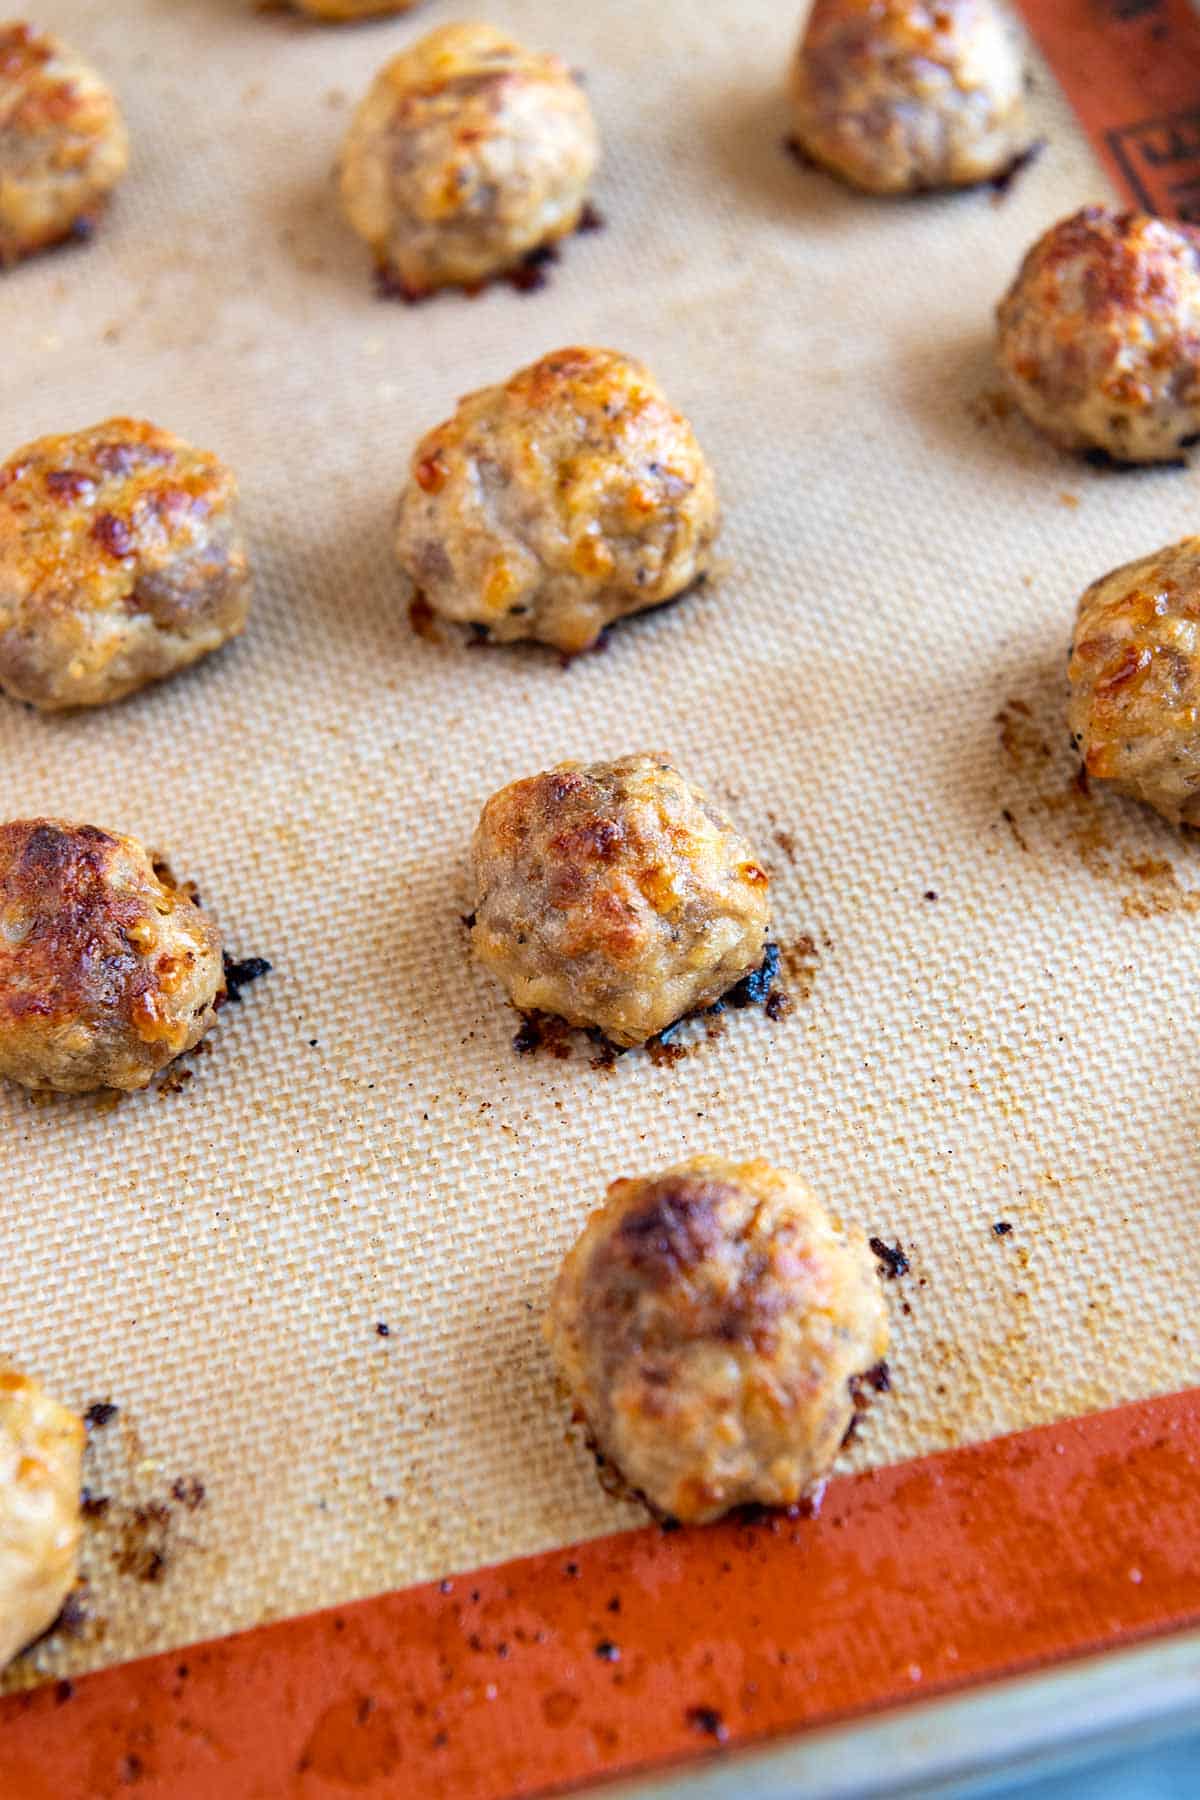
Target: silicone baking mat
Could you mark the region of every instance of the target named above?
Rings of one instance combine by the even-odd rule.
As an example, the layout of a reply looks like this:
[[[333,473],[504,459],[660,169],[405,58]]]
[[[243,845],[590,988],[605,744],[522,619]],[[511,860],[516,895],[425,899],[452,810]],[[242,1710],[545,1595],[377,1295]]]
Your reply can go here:
[[[1143,109],[1089,120],[1103,164],[1036,56],[1032,102],[1048,147],[1008,190],[887,205],[854,196],[788,157],[781,80],[798,21],[770,0],[704,7],[497,1],[489,16],[584,69],[606,147],[596,198],[607,229],[570,242],[546,289],[405,307],[374,298],[365,256],[339,220],[329,174],[352,102],[387,55],[454,8],[337,33],[235,0],[62,0],[39,15],[106,69],[126,102],[136,162],[95,242],[4,276],[3,421],[10,445],[122,411],[142,413],[226,455],[239,471],[259,590],[247,637],[196,671],[116,709],[69,720],[0,709],[3,812],[63,814],[134,832],[197,881],[236,954],[269,957],[274,971],[229,1009],[183,1086],[108,1104],[1,1093],[0,1350],[72,1403],[119,1407],[90,1438],[86,1620],[9,1672],[18,1686],[615,1531],[639,1515],[603,1494],[554,1397],[538,1326],[556,1261],[608,1180],[706,1149],[761,1154],[798,1166],[842,1215],[905,1252],[909,1270],[892,1283],[893,1384],[846,1459],[860,1471],[1191,1385],[1197,1377],[1194,1084],[1186,1046],[1196,977],[1200,868],[1188,839],[1133,808],[1077,788],[1063,724],[1062,671],[1077,592],[1099,573],[1193,527],[1195,474],[1100,472],[1058,456],[1006,409],[989,356],[991,310],[1031,237],[1075,206],[1188,169],[1180,85],[1198,66],[1153,37],[1182,8],[1029,7],[1068,86],[1088,73],[1050,40],[1084,18]],[[717,468],[727,513],[719,578],[692,600],[615,632],[605,652],[574,663],[414,636],[389,552],[390,516],[412,441],[462,393],[570,341],[610,343],[646,358],[695,425]],[[500,783],[570,755],[586,758],[662,746],[736,815],[771,864],[792,1015],[731,1014],[716,1038],[688,1027],[680,1060],[517,1057],[512,1012],[466,956],[467,842],[481,803]]]

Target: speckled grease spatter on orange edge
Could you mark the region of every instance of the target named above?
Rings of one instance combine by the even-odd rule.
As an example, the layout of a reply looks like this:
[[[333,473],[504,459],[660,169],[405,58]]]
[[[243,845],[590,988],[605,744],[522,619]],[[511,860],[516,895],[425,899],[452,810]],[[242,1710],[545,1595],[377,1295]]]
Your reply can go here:
[[[315,1800],[353,1792],[367,1800],[444,1795],[460,1800],[514,1800],[815,1726],[1200,1622],[1200,1391],[1134,1405],[833,1482],[817,1518],[772,1516],[671,1533],[652,1526],[289,1621],[0,1701],[0,1791],[7,1800],[111,1800],[135,1790],[140,1800]]]

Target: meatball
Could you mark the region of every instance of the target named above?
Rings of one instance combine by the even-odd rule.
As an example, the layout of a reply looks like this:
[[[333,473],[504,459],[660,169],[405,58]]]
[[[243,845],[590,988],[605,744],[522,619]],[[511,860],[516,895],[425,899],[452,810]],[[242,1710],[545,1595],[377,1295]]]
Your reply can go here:
[[[971,185],[1007,172],[1030,148],[1021,53],[1009,26],[989,0],[816,0],[797,50],[791,84],[794,130],[800,146],[812,159],[857,188],[886,194]]]
[[[419,0],[293,0],[293,4],[301,11],[327,22],[342,22],[405,12],[417,4]]]
[[[215,1003],[224,986],[221,941],[216,925],[137,841],[92,827],[41,819],[0,824],[0,1074],[31,1089],[82,1092],[104,1087],[129,1090],[145,1087],[160,1069],[196,1044],[215,1021]]]
[[[439,28],[397,55],[382,69],[355,114],[344,148],[340,171],[341,198],[350,225],[372,247],[381,275],[412,299],[449,285],[477,287],[577,229],[599,153],[594,120],[581,86],[558,58],[528,51],[486,24],[458,24]]]
[[[1200,431],[1200,228],[1171,224],[1148,215],[1091,205],[1052,227],[1033,245],[998,310],[998,360],[1016,402],[1035,425],[1064,448],[1101,451],[1121,462],[1142,463],[1173,459]]]
[[[476,909],[471,941],[474,953],[504,985],[518,1010],[553,1013],[575,1026],[598,1028],[617,1047],[638,1046],[689,1012],[710,1006],[763,960],[769,918],[768,875],[729,819],[658,754],[644,753],[586,767],[569,761],[493,794],[484,809],[473,840]]]
[[[1080,599],[1069,665],[1069,725],[1089,778],[1105,782],[1116,791],[1143,801],[1174,822],[1200,827],[1200,537],[1190,537],[1109,573],[1089,587]]]
[[[110,192],[128,168],[128,136],[115,96],[99,75],[51,34],[39,32],[27,23],[0,24],[0,268],[76,235],[85,235],[102,211]]]
[[[242,631],[247,613],[251,583],[237,518],[237,490],[232,472],[217,458],[146,422],[117,418],[78,433],[38,439],[0,465],[0,690],[48,711],[111,702],[187,666]]]
[[[570,655],[592,646],[611,621],[677,597],[709,570],[720,514],[712,471],[686,419],[672,408],[644,366],[612,350],[571,347],[549,355],[504,383],[466,396],[451,419],[431,430],[413,452],[411,477],[399,503],[395,549],[400,563],[433,613],[483,629],[496,641],[536,638]]]
[[[554,1363],[599,1451],[656,1511],[687,1523],[706,1523],[739,1504],[795,1504],[824,1479],[852,1425],[861,1378],[877,1370],[887,1348],[887,1316],[875,1264],[862,1233],[841,1233],[800,1178],[761,1159],[740,1163],[718,1156],[701,1156],[642,1179],[616,1180],[563,1261],[546,1327]]]
[[[0,1365],[0,1668],[53,1625],[76,1581],[81,1526],[80,1499],[84,1425],[79,1418],[43,1393],[33,1381]]]

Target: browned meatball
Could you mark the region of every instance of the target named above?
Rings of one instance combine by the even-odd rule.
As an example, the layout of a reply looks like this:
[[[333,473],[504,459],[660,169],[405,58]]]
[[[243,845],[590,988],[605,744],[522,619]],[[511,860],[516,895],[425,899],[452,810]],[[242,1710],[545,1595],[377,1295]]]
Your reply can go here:
[[[455,24],[438,28],[386,64],[357,110],[344,147],[340,170],[341,201],[349,222],[373,249],[378,269],[413,299],[450,285],[477,286],[516,267],[532,252],[573,232],[580,223],[598,156],[596,129],[583,88],[558,58],[529,51],[487,24]]]
[[[642,1179],[616,1181],[563,1262],[546,1329],[557,1370],[604,1458],[659,1512],[688,1523],[704,1523],[741,1504],[790,1505],[812,1491],[828,1473],[853,1419],[858,1379],[878,1369],[887,1347],[887,1316],[875,1265],[862,1232],[841,1233],[799,1177],[758,1160],[740,1163],[719,1156],[702,1156]]]
[[[51,34],[40,32],[25,22],[0,24],[0,268],[73,235],[83,235],[97,218],[128,164],[128,139],[116,99],[99,75]]]
[[[1050,228],[1028,252],[1014,283],[998,308],[998,359],[1012,394],[1030,421],[1067,449],[1100,449],[1119,461],[1143,463],[1171,459],[1200,432],[1200,228],[1172,224],[1148,215],[1090,206]]]
[[[34,1090],[85,1091],[105,1087],[130,1090],[145,1087],[160,1069],[196,1044],[215,1021],[215,1003],[223,987],[221,940],[216,925],[135,840],[88,826],[43,819],[0,824],[0,1074]]]
[[[897,193],[973,184],[1006,172],[1029,147],[1022,58],[1010,26],[990,0],[815,0],[792,67],[792,99],[795,135],[811,158],[858,188],[878,193]]]
[[[81,1531],[81,1469],[85,1429],[80,1418],[48,1397],[33,1381],[0,1364],[0,1668],[53,1624],[75,1583]]]
[[[433,613],[484,629],[496,641],[535,638],[571,655],[591,646],[611,621],[656,605],[685,591],[709,569],[720,520],[714,477],[690,427],[641,364],[612,350],[572,347],[547,355],[503,384],[465,396],[452,418],[428,433],[413,452],[411,480],[400,498],[395,553]]]
[[[1113,571],[1089,587],[1080,599],[1069,667],[1071,733],[1089,776],[1153,807],[1171,821],[1200,826],[1200,537],[1191,537]]]
[[[237,517],[237,491],[233,474],[220,460],[145,422],[117,418],[78,433],[39,439],[16,452],[0,469],[0,690],[46,710],[104,704],[185,667],[241,632],[246,620],[251,584]]]
[[[472,843],[477,907],[471,940],[474,953],[503,983],[517,1009],[552,1013],[577,1026],[596,1027],[618,1046],[639,1045],[689,1012],[711,1005],[763,960],[769,917],[768,876],[732,823],[659,754],[644,753],[586,767],[570,762],[502,789],[486,804]]]

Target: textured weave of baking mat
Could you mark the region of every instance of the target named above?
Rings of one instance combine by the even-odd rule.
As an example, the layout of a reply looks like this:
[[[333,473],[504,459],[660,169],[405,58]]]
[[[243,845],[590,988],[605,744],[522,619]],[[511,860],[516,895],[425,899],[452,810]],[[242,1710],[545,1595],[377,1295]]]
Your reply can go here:
[[[76,1405],[111,1399],[120,1414],[93,1434],[87,1482],[111,1502],[86,1541],[90,1622],[32,1665],[71,1671],[608,1531],[637,1518],[601,1493],[585,1450],[567,1444],[537,1328],[556,1261],[609,1178],[707,1149],[764,1154],[800,1167],[845,1217],[907,1250],[912,1269],[893,1285],[894,1385],[848,1460],[861,1468],[1190,1384],[1198,1378],[1194,1034],[1200,853],[1136,810],[1078,793],[1064,739],[1061,674],[1076,592],[1097,574],[1193,527],[1194,474],[1110,475],[1062,459],[1004,411],[989,361],[990,309],[1032,235],[1107,186],[1051,80],[1038,69],[1034,102],[1049,149],[1008,191],[893,206],[857,199],[788,158],[779,83],[795,25],[790,7],[496,2],[491,16],[585,69],[608,152],[597,196],[608,230],[571,243],[547,290],[405,308],[373,298],[364,257],[339,224],[328,174],[353,98],[388,54],[454,9],[338,34],[226,0],[61,0],[42,15],[107,69],[127,103],[137,161],[95,245],[6,275],[0,293],[6,442],[125,411],[148,414],[227,455],[240,472],[259,589],[246,639],[196,672],[117,709],[68,720],[0,709],[3,813],[55,813],[127,829],[167,851],[220,916],[234,954],[268,956],[275,971],[227,1011],[183,1091],[103,1105],[1,1094],[0,1349]],[[390,512],[414,437],[465,392],[557,345],[606,341],[644,356],[694,422],[718,469],[727,509],[722,576],[695,600],[614,634],[609,650],[563,671],[552,657],[430,644],[410,632],[389,552]],[[516,1057],[512,1015],[465,955],[466,843],[481,802],[498,784],[564,757],[608,755],[662,745],[737,815],[774,867],[777,927],[798,1005],[784,1022],[742,1013],[675,1066]]]

